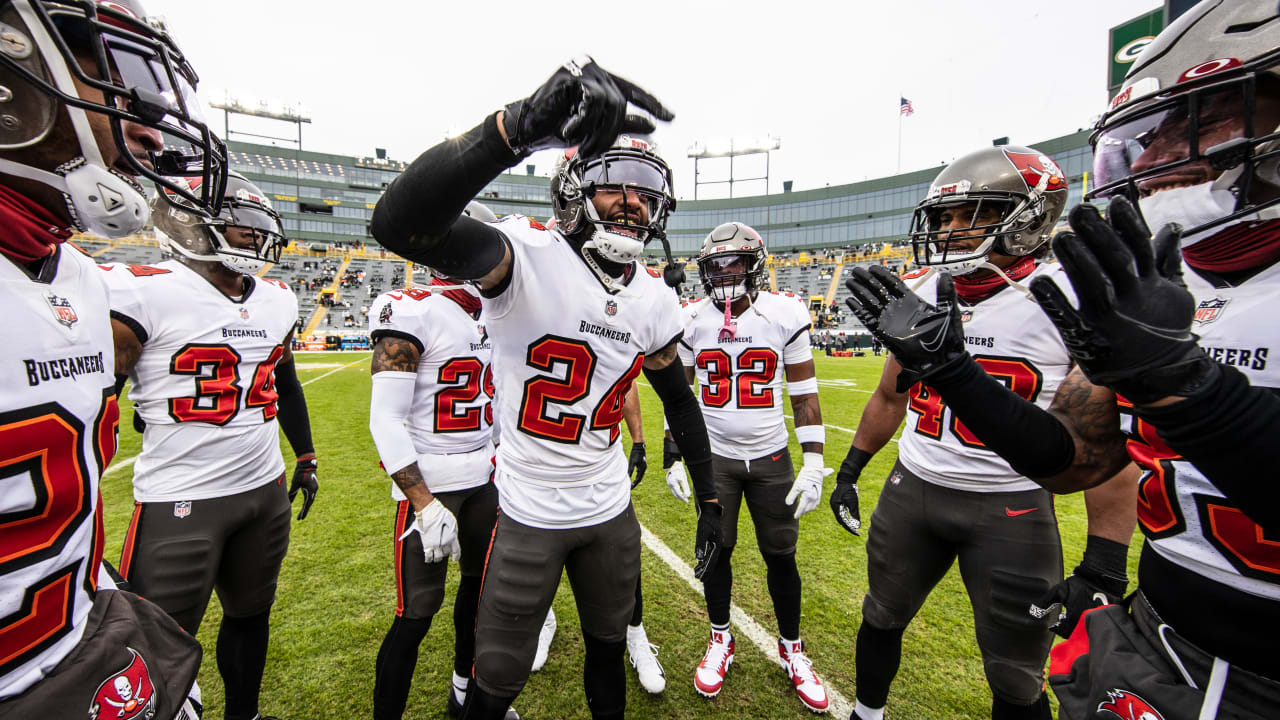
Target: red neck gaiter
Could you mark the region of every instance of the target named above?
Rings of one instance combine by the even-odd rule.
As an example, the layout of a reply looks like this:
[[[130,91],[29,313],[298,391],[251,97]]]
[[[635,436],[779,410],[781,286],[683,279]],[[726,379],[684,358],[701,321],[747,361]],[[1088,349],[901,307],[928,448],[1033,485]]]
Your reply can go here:
[[[1231,226],[1212,236],[1187,247],[1182,250],[1183,257],[1188,265],[1196,269],[1220,274],[1238,272],[1263,267],[1280,260],[1280,220],[1273,219],[1259,222],[1244,222]]]
[[[28,264],[44,258],[53,252],[54,246],[67,240],[73,232],[49,210],[7,187],[0,185],[0,252],[17,263]]]
[[[441,294],[455,302],[465,311],[474,316],[481,310],[481,302],[479,298],[472,294],[462,289],[441,290]],[[460,284],[458,282],[444,279],[439,277],[433,277],[430,285],[435,286],[448,286]]]
[[[954,283],[957,296],[962,300],[968,303],[975,303],[990,297],[1007,285],[1006,281],[996,273],[989,271],[985,274],[975,273],[954,277]],[[1020,281],[1029,275],[1035,269],[1036,263],[1033,257],[1025,256],[1009,266],[1001,269],[1014,281]],[[984,275],[977,280],[970,277],[976,274]]]

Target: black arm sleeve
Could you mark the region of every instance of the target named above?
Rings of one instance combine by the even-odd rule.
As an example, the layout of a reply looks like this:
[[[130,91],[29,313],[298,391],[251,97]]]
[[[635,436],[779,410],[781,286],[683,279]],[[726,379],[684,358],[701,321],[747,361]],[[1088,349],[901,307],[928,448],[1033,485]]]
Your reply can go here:
[[[694,487],[694,493],[699,501],[717,499],[717,495],[711,469],[711,453],[705,423],[695,397],[689,385],[681,362],[673,361],[660,370],[643,369],[645,376],[662,402],[669,427],[682,456]]]
[[[298,456],[314,452],[308,413],[304,392],[296,374],[295,362],[291,359],[277,364],[275,370],[275,384],[278,395],[278,413],[277,418],[295,455]]]
[[[1135,407],[1135,414],[1155,427],[1163,440],[1198,469],[1252,520],[1268,532],[1280,530],[1280,487],[1275,478],[1275,469],[1280,466],[1280,397],[1272,389],[1252,387],[1242,372],[1223,365],[1217,380],[1186,400],[1164,407]]]
[[[501,261],[504,250],[504,237],[500,231],[484,223],[460,216],[465,207],[489,182],[521,159],[508,148],[498,131],[495,114],[463,135],[436,145],[419,156],[402,174],[392,181],[375,207],[370,224],[370,232],[383,246],[407,259],[424,264],[449,276],[471,279],[483,276]]]
[[[959,359],[930,377],[927,383],[943,397],[954,413],[988,448],[999,455],[1018,473],[1031,479],[1051,477],[1069,469],[1075,457],[1075,442],[1062,422],[1045,410],[1018,396],[988,374],[967,353]]]

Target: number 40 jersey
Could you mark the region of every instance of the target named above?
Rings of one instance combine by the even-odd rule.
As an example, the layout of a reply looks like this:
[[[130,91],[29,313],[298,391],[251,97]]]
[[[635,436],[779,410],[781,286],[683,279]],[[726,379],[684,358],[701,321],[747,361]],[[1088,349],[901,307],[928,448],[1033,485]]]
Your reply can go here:
[[[234,301],[180,261],[166,261],[153,266],[115,264],[104,266],[112,317],[131,328],[144,347],[132,373],[129,395],[146,425],[142,450],[134,469],[134,496],[138,502],[163,502],[221,497],[249,490],[280,476],[285,471],[279,447],[274,369],[284,352],[283,343],[297,321],[297,297],[280,281],[251,277],[246,294]]]

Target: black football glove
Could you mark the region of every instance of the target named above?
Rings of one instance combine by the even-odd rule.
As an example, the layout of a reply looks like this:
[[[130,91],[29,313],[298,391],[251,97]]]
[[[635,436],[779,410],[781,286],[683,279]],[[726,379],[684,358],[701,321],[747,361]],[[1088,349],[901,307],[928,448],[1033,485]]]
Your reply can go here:
[[[1160,229],[1153,241],[1139,211],[1124,197],[1111,200],[1106,221],[1091,204],[1078,205],[1068,214],[1072,231],[1060,233],[1052,242],[1055,251],[1070,279],[1080,305],[1077,311],[1051,279],[1042,277],[1032,281],[1030,291],[1057,328],[1074,360],[1092,383],[1109,387],[1132,402],[1144,404],[1169,396],[1189,396],[1215,379],[1220,369],[1197,344],[1197,336],[1190,331],[1196,304],[1181,277],[1180,227],[1172,224]]]
[[[872,266],[869,271],[862,267],[854,267],[846,286],[852,294],[845,302],[862,323],[887,346],[903,369],[897,379],[897,391],[901,393],[967,354],[959,311],[955,298],[954,282],[949,274],[941,274],[936,284],[937,306],[930,305],[913,292],[892,272],[881,266]]]
[[[723,542],[721,527],[723,509],[718,502],[706,501],[697,501],[698,514],[694,554],[697,561],[693,571],[695,578],[701,579],[714,568]]]
[[[675,116],[649,93],[630,82],[606,71],[587,56],[580,60],[570,60],[558,70],[530,97],[506,106],[503,124],[510,146],[517,155],[524,155],[538,150],[578,146],[578,152],[587,157],[598,155],[612,145],[618,135],[626,132],[644,134],[652,132],[656,126],[649,117],[627,113],[628,102],[662,121],[671,121]]]
[[[627,472],[629,477],[632,477],[630,486],[633,490],[640,483],[644,476],[647,469],[646,446],[642,441],[637,443],[633,443],[628,462]]]
[[[316,458],[312,458],[304,460],[297,460],[289,491],[289,499],[291,504],[300,490],[305,498],[301,509],[297,516],[298,521],[305,519],[318,491],[317,469],[318,465]]]
[[[1083,614],[1093,608],[1121,602],[1125,595],[1128,582],[1126,571],[1127,548],[1123,544],[1090,535],[1081,564],[1076,567],[1072,574],[1056,585],[1030,606],[1029,613],[1037,619],[1058,618],[1049,628],[1064,639],[1070,637]]]
[[[663,446],[663,453],[662,466],[664,470],[670,469],[674,463],[680,461],[682,458],[679,448],[673,438],[665,436]]]
[[[850,533],[856,536],[860,535],[861,520],[860,515],[858,481],[860,473],[873,455],[855,447],[851,447],[836,476],[836,484],[828,501],[838,523]]]

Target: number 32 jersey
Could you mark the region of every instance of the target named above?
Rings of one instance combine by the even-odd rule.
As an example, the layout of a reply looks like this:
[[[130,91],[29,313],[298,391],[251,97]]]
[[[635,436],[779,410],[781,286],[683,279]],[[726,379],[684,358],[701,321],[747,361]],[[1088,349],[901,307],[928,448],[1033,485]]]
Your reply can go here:
[[[1035,302],[1014,288],[1006,287],[995,295],[961,310],[966,347],[979,365],[991,376],[1008,386],[1012,392],[1046,409],[1073,363],[1054,326]],[[1038,489],[1039,485],[1013,471],[1007,462],[988,449],[957,419],[933,388],[918,383],[908,390],[907,423],[899,441],[899,459],[909,470],[929,482],[959,490],[977,492],[1008,492]],[[1074,298],[1069,280],[1057,264],[1039,264],[1021,284],[1027,285],[1041,275],[1053,279],[1069,298]],[[930,304],[936,301],[936,275],[915,291]]]
[[[35,280],[6,258],[0,255],[0,302],[12,327],[0,349],[0,536],[0,699],[18,694],[38,682],[67,656],[81,639],[90,610],[102,553],[99,478],[115,452],[118,415],[113,386],[114,358],[104,283],[91,259],[67,245],[61,245]]]
[[[734,339],[721,341],[718,334],[724,323],[724,312],[709,298],[690,303],[684,307],[686,326],[679,348],[681,360],[686,367],[694,368],[699,385],[699,400],[706,423],[712,451],[719,456],[749,461],[788,446],[782,403],[783,367],[812,360],[808,331],[812,320],[804,303],[790,293],[780,294],[762,291],[758,293],[751,307],[734,320],[738,328]]]
[[[543,528],[588,526],[608,520],[626,508],[630,500],[626,461],[617,442],[625,393],[642,370],[643,359],[681,337],[680,306],[674,292],[657,276],[635,263],[632,278],[621,293],[608,293],[567,240],[555,230],[549,231],[526,217],[511,216],[493,225],[509,239],[513,257],[510,282],[496,297],[483,298],[484,318],[492,338],[497,414],[502,433],[497,459],[502,511],[521,523]]]
[[[142,451],[134,468],[134,496],[141,503],[219,498],[248,490],[278,477],[285,470],[279,448],[274,370],[284,351],[282,343],[297,321],[297,300],[280,281],[251,277],[246,295],[233,301],[180,261],[165,261],[153,267],[117,264],[103,266],[110,296],[111,317],[130,327],[144,347],[132,373],[129,397],[146,423]]]

